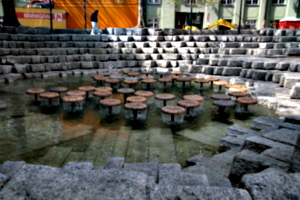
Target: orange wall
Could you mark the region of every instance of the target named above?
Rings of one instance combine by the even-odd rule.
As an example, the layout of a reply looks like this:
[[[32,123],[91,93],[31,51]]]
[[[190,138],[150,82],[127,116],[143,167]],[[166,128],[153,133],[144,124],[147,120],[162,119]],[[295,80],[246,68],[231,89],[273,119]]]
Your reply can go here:
[[[91,25],[90,16],[95,10],[99,10],[98,17],[98,24],[100,29],[111,27],[120,28],[128,28],[135,27],[138,22],[138,0],[86,0],[86,28],[91,30]],[[72,29],[84,29],[84,7],[83,0],[54,0],[55,8],[61,8],[66,9],[67,15],[67,28]]]

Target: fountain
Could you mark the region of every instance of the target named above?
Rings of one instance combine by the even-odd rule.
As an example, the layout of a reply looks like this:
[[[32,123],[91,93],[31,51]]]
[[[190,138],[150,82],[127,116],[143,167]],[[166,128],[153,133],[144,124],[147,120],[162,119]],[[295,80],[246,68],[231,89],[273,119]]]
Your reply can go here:
[[[247,114],[256,112],[257,108],[257,106],[256,106],[258,102],[258,100],[254,98],[248,97],[238,97],[236,100],[237,105],[236,106],[236,112],[240,114],[243,113]]]
[[[38,98],[39,94],[43,93],[44,92],[46,91],[42,88],[30,88],[26,90],[26,93],[32,95],[34,95],[34,98],[35,102],[38,102]]]
[[[154,101],[154,96],[153,92],[149,91],[145,91],[139,90],[134,93],[136,96],[141,96],[147,98],[147,105],[152,104]]]
[[[119,115],[121,111],[121,101],[118,99],[104,99],[100,101],[100,106],[101,104],[100,110],[101,114],[105,115],[103,116],[112,115]]]
[[[95,87],[93,86],[82,86],[78,88],[78,90],[83,91],[86,93],[86,98],[90,97],[89,96],[89,93],[94,91],[95,89]]]
[[[105,86],[110,87],[111,87],[116,90],[120,87],[120,80],[118,79],[112,79],[109,78],[105,79]]]
[[[98,90],[94,92],[93,91],[94,100],[95,98],[95,103],[99,103],[99,101],[104,99],[111,98],[112,98],[112,92],[111,92],[107,90]]]
[[[201,90],[205,89],[209,89],[208,88],[207,84],[204,83],[210,83],[210,81],[211,80],[207,79],[201,78],[203,79],[195,79],[194,82],[199,84],[196,85],[196,88]]]
[[[196,101],[188,100],[182,100],[178,101],[177,105],[185,108],[186,110],[185,118],[186,117],[193,117],[198,115],[199,113],[199,109],[200,103]]]
[[[229,84],[228,83],[227,81],[213,81],[213,88],[214,92],[218,92],[222,93],[220,92],[225,92],[225,85]]]
[[[162,106],[167,106],[167,104],[172,105],[174,104],[174,101],[176,97],[175,95],[166,93],[161,93],[163,94],[159,94],[155,95],[156,103],[156,107],[159,108],[164,107]]]
[[[60,94],[56,92],[46,92],[42,93],[38,96],[42,99],[41,104],[43,106],[58,106],[60,102]]]
[[[131,103],[127,103],[124,105],[125,111],[126,109],[125,115],[126,119],[137,120],[145,120],[146,118],[147,109],[147,105],[145,103],[133,102],[131,100]]]
[[[40,114],[48,119],[41,119],[50,124],[56,124],[50,127],[60,127],[59,131],[46,129],[52,135],[59,134],[58,139],[52,139],[48,141],[60,141],[49,145],[45,139],[47,146],[73,146],[75,152],[79,148],[81,153],[84,154],[82,158],[92,161],[96,165],[101,165],[91,157],[89,155],[98,154],[102,164],[107,158],[102,154],[113,156],[108,152],[112,147],[110,143],[116,142],[116,151],[121,148],[128,149],[125,151],[136,151],[135,136],[131,135],[136,131],[140,137],[145,137],[149,138],[149,152],[152,152],[151,148],[157,144],[157,140],[151,141],[151,137],[157,136],[159,142],[162,134],[170,133],[169,137],[178,137],[171,140],[175,142],[176,150],[188,138],[193,143],[210,155],[216,152],[218,148],[218,142],[228,125],[226,124],[214,124],[216,122],[210,122],[214,116],[212,101],[204,101],[203,97],[207,98],[211,96],[212,89],[201,91],[201,97],[199,91],[194,86],[199,83],[193,82],[194,87],[188,87],[184,90],[179,90],[176,85],[169,86],[163,94],[163,88],[153,87],[151,91],[141,90],[143,85],[136,86],[137,92],[132,88],[119,88],[115,91],[110,87],[102,86],[94,88],[93,94],[93,98],[85,98],[86,92],[77,89],[83,85],[91,85],[92,81],[91,76],[75,76],[71,78],[57,79],[55,84],[65,85],[64,86],[71,89],[64,94],[62,108],[46,112],[36,109],[39,104],[29,104],[17,107],[28,109],[25,113],[33,111],[36,112],[25,117],[28,122],[32,123],[29,117],[38,114],[36,121],[40,121]],[[212,132],[218,134],[215,144],[212,151],[206,152],[201,141],[205,138],[211,137],[205,134]],[[55,87],[52,80],[42,82],[34,80],[32,85],[32,80],[22,80],[28,88],[36,88],[37,85],[47,89]],[[187,148],[185,144],[184,157],[179,151],[175,150],[177,159],[173,162],[178,162],[184,165],[186,157],[195,155],[192,144]],[[196,101],[197,107],[183,107],[184,105],[177,107],[183,100]],[[148,108],[140,107],[135,108],[124,105],[132,102],[137,103],[141,99]],[[104,153],[90,153],[89,146],[98,145],[104,144],[99,150]],[[130,153],[125,156],[127,161],[136,160]],[[226,120],[235,122],[235,115],[230,115]],[[252,115],[247,115],[250,119],[262,110],[259,110]],[[156,80],[149,74],[145,79]],[[110,95],[102,99],[102,93],[106,93]],[[159,162],[172,162],[167,159],[161,160],[160,158]],[[126,143],[126,147],[120,145],[124,139]],[[70,143],[77,143],[82,147],[76,147]],[[162,105],[158,106],[154,105],[154,100]],[[37,150],[42,148],[39,146],[32,146]],[[37,131],[42,132],[45,124]],[[149,156],[149,161],[153,161],[153,157]],[[147,112],[142,117],[139,113]],[[129,79],[136,79],[139,77],[129,77]],[[32,158],[35,162],[39,163],[36,158]],[[31,151],[21,153],[27,155]],[[206,125],[214,123],[212,127]],[[166,146],[170,146],[169,142],[166,142]],[[99,99],[95,101],[90,101],[95,98]],[[190,80],[195,77],[189,76]],[[12,107],[8,105],[10,111]],[[198,111],[194,115],[194,110]],[[130,139],[125,138],[130,135]],[[38,133],[35,134],[40,137]]]
[[[68,88],[66,87],[53,87],[48,90],[51,92],[55,92],[59,93],[60,99],[61,97],[61,93],[64,93],[68,91]]]
[[[63,107],[64,111],[69,112],[74,112],[81,111],[83,110],[84,98],[83,96],[76,95],[72,95],[70,96],[64,96],[62,100],[63,102]]]
[[[178,106],[163,106],[161,109],[162,117],[162,121],[167,124],[173,125],[176,124],[180,124],[184,122],[184,120],[185,112],[186,112],[185,108]]]

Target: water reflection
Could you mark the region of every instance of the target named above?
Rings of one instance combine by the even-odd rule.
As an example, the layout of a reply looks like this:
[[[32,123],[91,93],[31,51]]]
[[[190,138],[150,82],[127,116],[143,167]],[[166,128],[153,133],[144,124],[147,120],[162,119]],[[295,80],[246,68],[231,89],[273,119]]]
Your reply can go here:
[[[102,115],[100,108],[90,96],[86,101],[83,110],[78,112],[64,112],[62,106],[54,107],[43,107],[39,104],[33,104],[32,96],[24,94],[27,88],[41,87],[48,91],[52,87],[60,86],[75,89],[81,86],[95,84],[89,76],[72,77],[66,78],[60,78],[40,80],[26,80],[0,86],[1,100],[6,102],[8,106],[7,110],[0,111],[0,163],[10,160],[23,160],[29,163],[40,163],[59,167],[70,161],[81,161],[92,162],[96,165],[104,165],[108,157],[124,156],[126,163],[137,162],[151,162],[170,163],[177,162],[184,166],[187,158],[202,153],[212,155],[218,152],[219,139],[225,136],[227,127],[233,125],[247,127],[252,119],[259,116],[275,116],[274,112],[260,106],[256,113],[249,115],[237,115],[228,110],[221,116],[216,113],[217,108],[213,106],[210,97],[213,89],[201,90],[189,86],[182,89],[173,85],[163,90],[158,88],[150,90],[155,94],[164,93],[173,93],[176,97],[175,103],[187,94],[196,94],[204,97],[203,110],[200,115],[184,119],[184,123],[175,125],[168,125],[162,122],[161,111],[153,104],[147,107],[147,118],[143,120],[126,120],[124,108],[121,109],[120,115],[108,116]],[[113,98],[120,99],[124,105],[123,95],[114,92]],[[137,87],[142,87],[141,83]]]

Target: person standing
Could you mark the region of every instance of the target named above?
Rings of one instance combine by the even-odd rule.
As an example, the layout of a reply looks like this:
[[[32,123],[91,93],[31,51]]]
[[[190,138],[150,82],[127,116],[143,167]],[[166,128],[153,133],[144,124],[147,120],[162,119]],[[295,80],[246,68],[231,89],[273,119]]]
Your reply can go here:
[[[91,20],[92,26],[91,35],[97,35],[99,34],[98,21],[98,10],[95,10],[91,15]]]

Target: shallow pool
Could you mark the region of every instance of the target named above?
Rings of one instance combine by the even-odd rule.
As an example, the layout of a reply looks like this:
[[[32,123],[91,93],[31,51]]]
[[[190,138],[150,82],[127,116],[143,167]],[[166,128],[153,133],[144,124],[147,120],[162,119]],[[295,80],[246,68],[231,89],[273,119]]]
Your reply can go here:
[[[164,90],[157,88],[153,90],[154,94],[163,93],[171,93],[176,95],[176,101],[181,100],[184,94],[201,94],[204,98],[203,111],[199,116],[187,119],[180,125],[169,125],[162,123],[160,110],[153,104],[148,106],[146,121],[134,121],[126,120],[124,116],[124,109],[121,109],[121,114],[113,117],[103,117],[91,96],[86,102],[83,111],[77,114],[64,112],[63,106],[47,109],[33,103],[34,97],[25,93],[28,88],[40,87],[48,90],[52,87],[62,86],[70,89],[76,89],[80,86],[95,85],[90,75],[78,76],[71,76],[65,78],[57,77],[53,78],[24,80],[13,83],[0,85],[0,100],[7,102],[8,109],[0,111],[0,163],[10,160],[23,160],[29,163],[42,164],[59,167],[70,161],[93,162],[95,166],[104,166],[108,157],[124,157],[126,163],[148,162],[171,163],[179,163],[184,167],[186,158],[201,154],[215,155],[219,150],[218,145],[221,138],[225,136],[227,127],[234,125],[248,128],[250,121],[259,116],[276,116],[274,112],[261,106],[253,116],[238,116],[233,112],[228,113],[224,116],[220,116],[216,113],[217,108],[213,106],[210,96],[213,92],[212,88],[205,90],[197,90],[193,84],[189,87],[182,89],[174,85]],[[113,97],[123,101],[123,96],[114,92]]]

